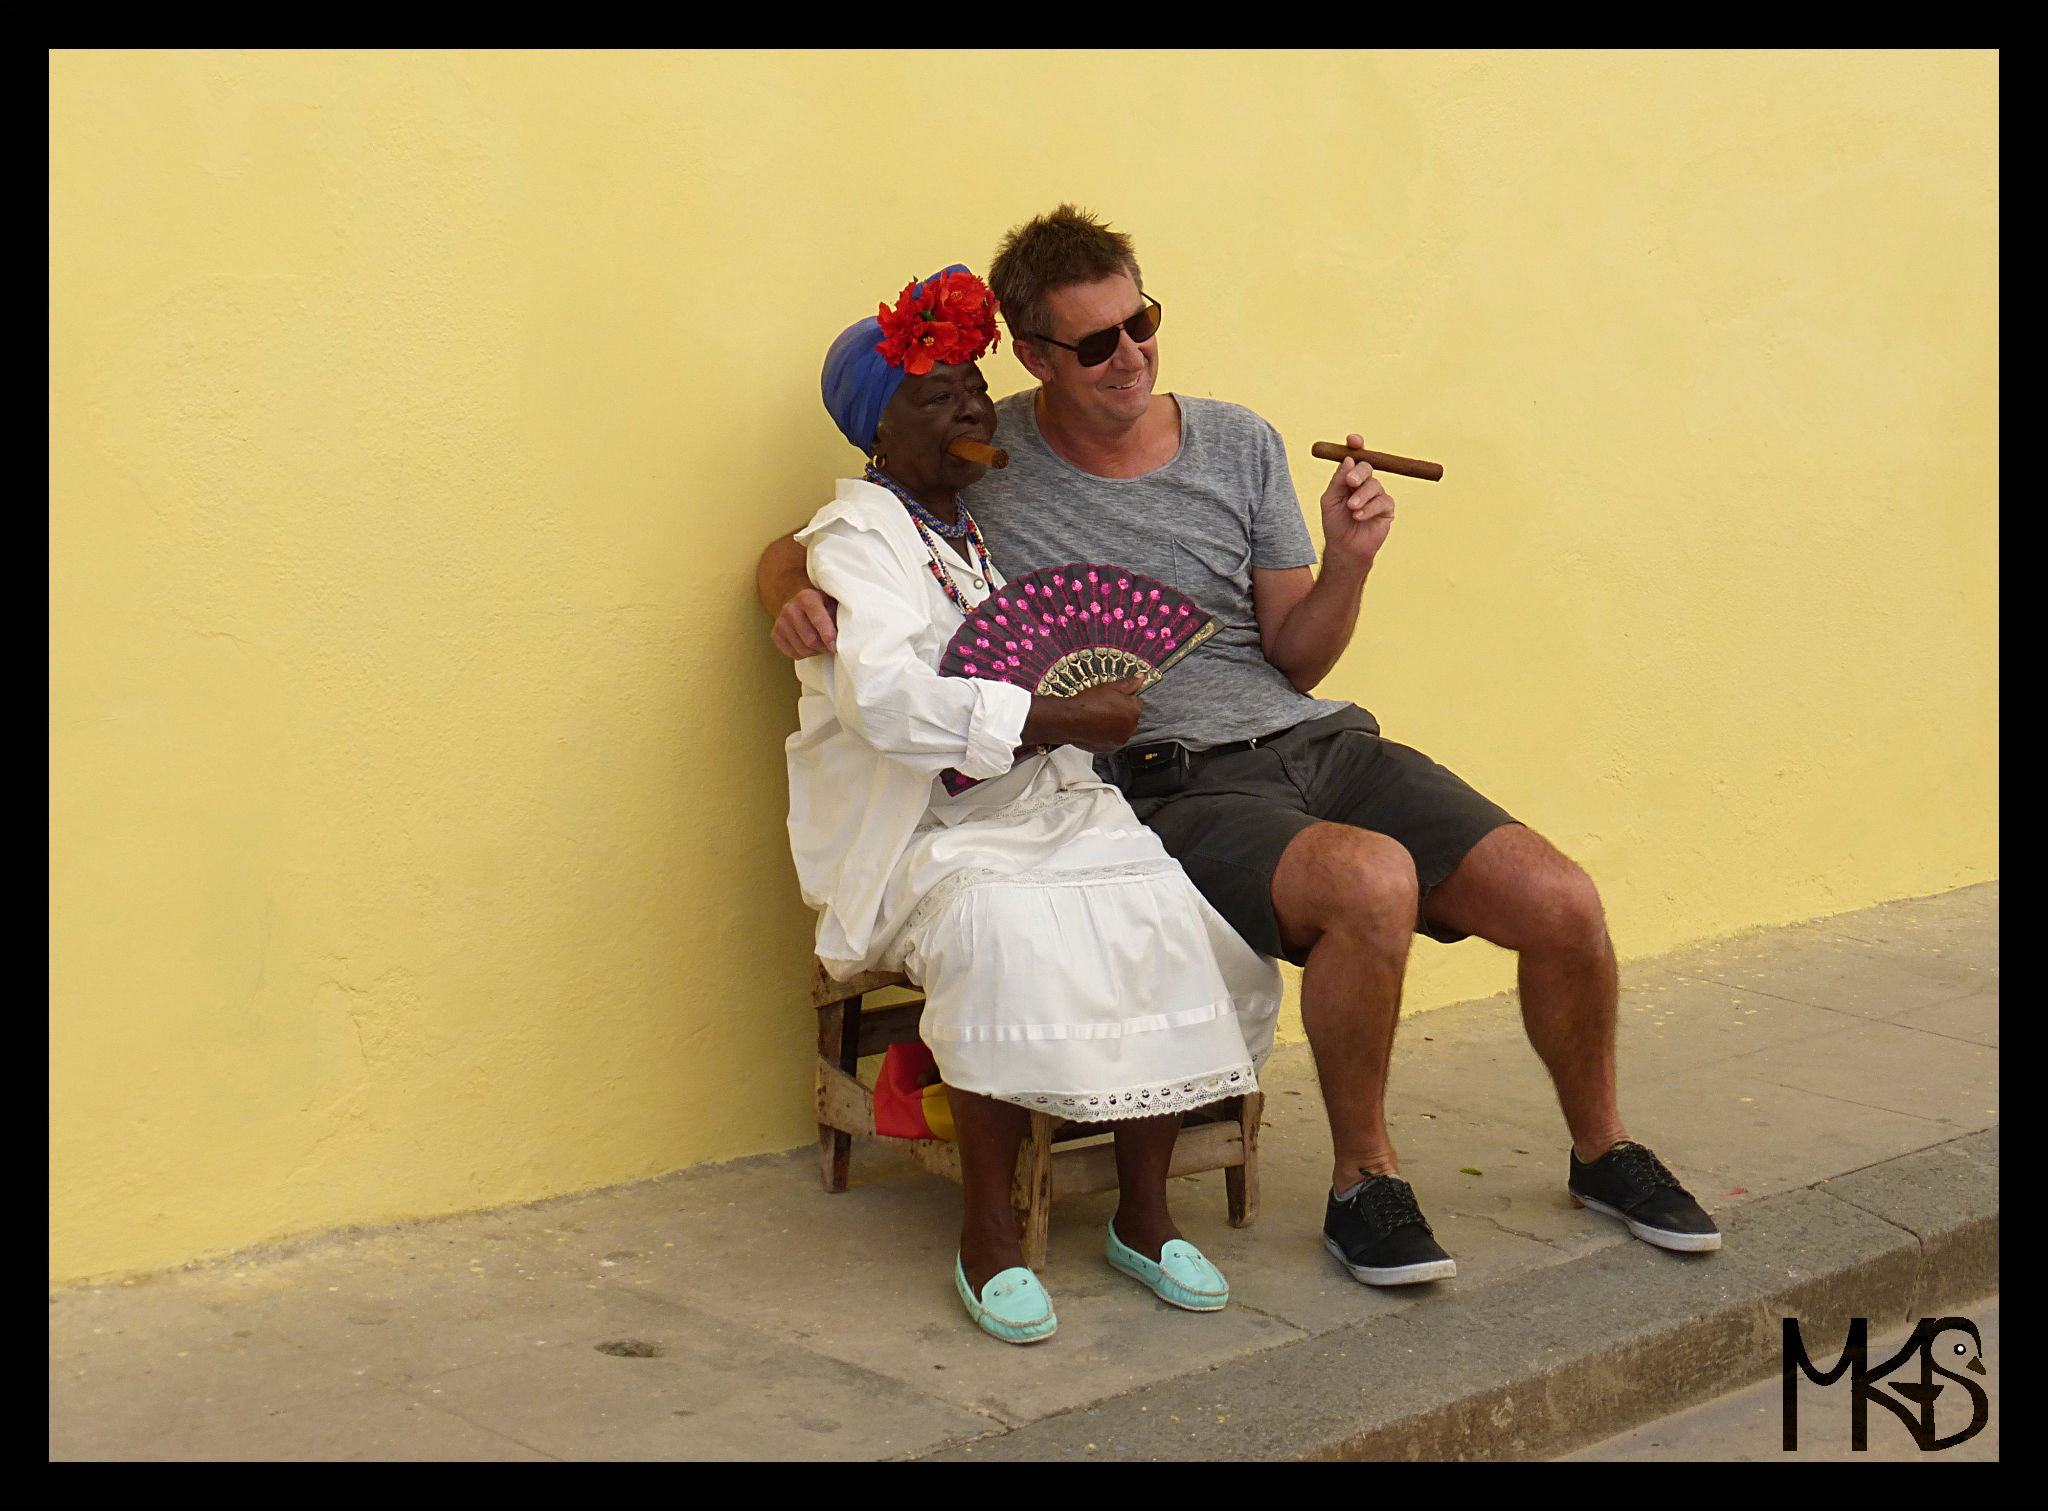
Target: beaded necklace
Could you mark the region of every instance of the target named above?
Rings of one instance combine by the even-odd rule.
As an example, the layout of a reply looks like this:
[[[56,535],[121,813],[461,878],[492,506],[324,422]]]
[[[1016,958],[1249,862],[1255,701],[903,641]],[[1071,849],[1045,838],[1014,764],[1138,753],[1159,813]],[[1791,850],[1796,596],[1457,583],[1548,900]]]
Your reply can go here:
[[[865,469],[866,479],[888,489],[902,502],[914,518],[940,534],[955,540],[965,537],[973,527],[965,510],[961,509],[959,522],[949,525],[927,509],[894,480],[878,470],[870,460]]]
[[[929,554],[927,566],[945,595],[964,615],[972,612],[972,607],[946,571],[940,549],[932,534],[933,529],[951,538],[967,537],[980,564],[982,581],[993,587],[995,574],[990,556],[978,529],[965,505],[958,505],[959,524],[950,527],[919,504],[896,482],[877,470],[869,463],[865,475],[868,480],[886,488],[904,504]]]

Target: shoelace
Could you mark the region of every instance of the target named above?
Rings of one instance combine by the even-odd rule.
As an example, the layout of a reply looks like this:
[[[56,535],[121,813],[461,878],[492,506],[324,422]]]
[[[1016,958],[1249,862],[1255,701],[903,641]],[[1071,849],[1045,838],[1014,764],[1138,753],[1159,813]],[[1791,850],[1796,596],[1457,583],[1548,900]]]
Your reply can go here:
[[[1676,1178],[1647,1147],[1630,1141],[1617,1145],[1612,1156],[1619,1171],[1633,1183],[1651,1190],[1666,1187],[1683,1190],[1682,1185]]]
[[[1421,1211],[1411,1188],[1404,1180],[1380,1179],[1368,1183],[1354,1200],[1365,1207],[1368,1218],[1384,1232],[1390,1232],[1399,1227],[1412,1224],[1420,1225],[1433,1235],[1433,1231]]]

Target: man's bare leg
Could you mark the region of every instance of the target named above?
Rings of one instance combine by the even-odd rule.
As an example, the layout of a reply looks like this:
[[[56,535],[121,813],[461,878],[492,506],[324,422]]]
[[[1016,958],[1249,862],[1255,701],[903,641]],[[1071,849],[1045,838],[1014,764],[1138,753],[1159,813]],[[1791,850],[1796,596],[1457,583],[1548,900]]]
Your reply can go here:
[[[1333,1141],[1332,1189],[1342,1191],[1369,1175],[1398,1173],[1398,1160],[1385,1125],[1384,1100],[1405,968],[1417,910],[1417,880],[1407,849],[1386,836],[1347,825],[1324,822],[1304,831],[1287,847],[1273,877],[1272,894],[1284,941],[1290,950],[1308,949],[1302,987],[1302,1016],[1316,1066]]]
[[[1465,932],[1519,953],[1518,976],[1525,1031],[1551,1076],[1579,1158],[1590,1163],[1627,1135],[1618,1112],[1615,1045],[1618,995],[1618,967],[1597,892],[1586,873],[1528,827],[1516,824],[1497,828],[1480,840],[1452,874],[1430,892],[1426,910],[1432,923]]]

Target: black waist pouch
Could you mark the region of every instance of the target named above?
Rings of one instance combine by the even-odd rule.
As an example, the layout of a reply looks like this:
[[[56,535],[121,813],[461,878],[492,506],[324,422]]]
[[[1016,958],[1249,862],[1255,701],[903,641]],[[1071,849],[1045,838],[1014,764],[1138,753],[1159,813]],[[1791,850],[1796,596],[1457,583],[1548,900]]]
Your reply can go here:
[[[1128,747],[1117,753],[1111,764],[1116,783],[1130,800],[1139,800],[1169,796],[1180,791],[1188,781],[1190,768],[1189,753],[1186,747],[1176,742],[1165,742],[1153,745]]]

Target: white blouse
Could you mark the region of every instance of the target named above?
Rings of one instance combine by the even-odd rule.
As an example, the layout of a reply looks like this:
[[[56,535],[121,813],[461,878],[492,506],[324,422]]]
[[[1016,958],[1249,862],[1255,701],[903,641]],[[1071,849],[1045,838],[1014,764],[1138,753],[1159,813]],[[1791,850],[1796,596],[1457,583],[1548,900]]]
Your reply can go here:
[[[963,616],[941,591],[928,566],[931,556],[902,505],[888,490],[862,480],[838,479],[836,497],[795,537],[807,547],[810,581],[838,601],[837,654],[799,661],[799,729],[785,745],[790,787],[789,835],[804,902],[820,912],[815,950],[828,969],[841,978],[875,968],[890,941],[879,927],[889,878],[935,801],[949,805],[937,773],[949,767],[984,780],[1008,774],[1032,701],[1028,690],[1004,682],[939,676],[936,666]],[[949,575],[971,605],[985,599],[1004,579],[985,580],[962,562],[947,559]],[[1093,777],[1085,752],[1062,746],[1060,767],[1078,763],[1075,777]]]

